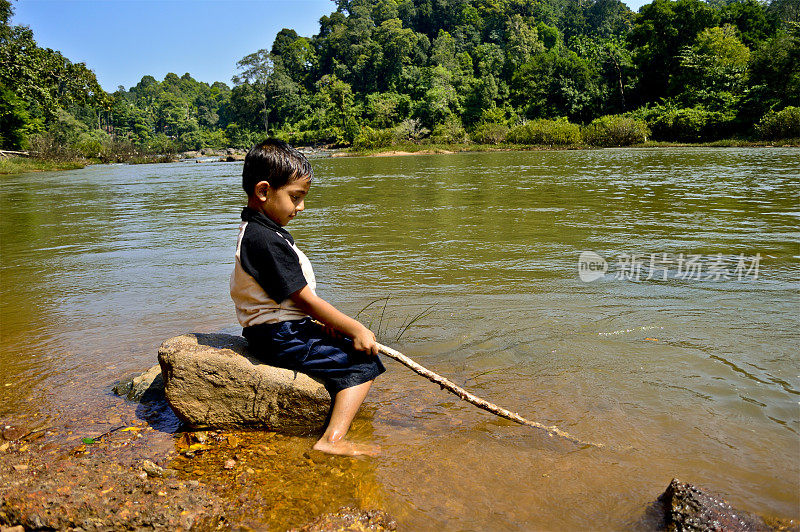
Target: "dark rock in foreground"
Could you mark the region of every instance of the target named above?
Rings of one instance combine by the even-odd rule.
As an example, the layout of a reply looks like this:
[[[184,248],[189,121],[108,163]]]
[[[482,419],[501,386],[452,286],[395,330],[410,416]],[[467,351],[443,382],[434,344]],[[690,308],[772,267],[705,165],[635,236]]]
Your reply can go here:
[[[287,434],[304,434],[323,429],[330,406],[330,397],[322,383],[302,373],[266,365],[251,357],[247,351],[247,343],[244,338],[225,334],[188,334],[166,340],[159,349],[159,361],[164,380],[165,395],[176,416],[193,427],[236,428],[259,428]]]
[[[656,529],[681,532],[754,532],[797,529],[791,521],[787,528],[784,523],[776,527],[770,526],[760,517],[734,508],[723,499],[695,486],[673,479],[666,490],[648,510],[647,522]]]

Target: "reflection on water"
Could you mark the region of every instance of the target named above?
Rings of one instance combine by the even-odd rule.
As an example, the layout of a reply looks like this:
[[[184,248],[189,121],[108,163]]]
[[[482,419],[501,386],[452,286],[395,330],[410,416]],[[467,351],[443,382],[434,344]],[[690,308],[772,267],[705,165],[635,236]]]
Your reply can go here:
[[[674,477],[720,491],[745,508],[797,518],[800,376],[797,359],[800,160],[793,149],[637,149],[315,160],[315,178],[304,214],[288,228],[315,265],[322,295],[353,315],[378,298],[361,316],[388,343],[481,396],[539,422],[555,424],[580,438],[607,443],[612,449],[576,449],[474,409],[392,362],[367,399],[376,410],[368,431],[360,435],[384,446],[375,471],[388,510],[408,529],[539,529],[626,528]],[[113,381],[154,364],[157,345],[165,338],[188,331],[238,331],[226,288],[242,197],[239,183],[240,165],[179,163],[170,165],[97,166],[78,171],[8,176],[0,184],[2,263],[2,333],[0,415],[34,413],[54,419],[103,404]],[[617,279],[611,274],[587,284],[578,277],[578,255],[590,250],[608,258],[628,254],[761,255],[758,279]],[[431,311],[395,340],[409,320],[429,307]]]

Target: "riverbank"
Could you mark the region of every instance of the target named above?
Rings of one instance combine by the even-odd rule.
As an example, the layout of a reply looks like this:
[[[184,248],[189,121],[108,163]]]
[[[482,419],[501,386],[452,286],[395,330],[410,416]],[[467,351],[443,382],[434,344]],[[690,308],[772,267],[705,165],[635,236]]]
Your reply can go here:
[[[60,530],[78,528],[93,530],[156,528],[175,530],[258,529],[283,530],[301,528],[312,521],[328,523],[332,526],[313,530],[338,530],[337,523],[358,521],[372,525],[369,530],[395,530],[394,520],[376,507],[371,480],[373,464],[367,460],[330,456],[311,450],[310,440],[267,432],[202,431],[173,433],[127,412],[131,404],[122,402],[110,411],[95,414],[116,416],[116,426],[100,434],[88,436],[54,426],[38,427],[5,418],[0,423],[0,526]]]
[[[454,144],[403,143],[384,147],[365,150],[360,150],[349,148],[340,150],[332,155],[333,157],[390,156],[448,154],[465,152],[528,151],[555,150],[601,150],[606,148],[581,144],[557,145],[533,145],[508,143],[494,144],[476,144],[470,143]],[[800,139],[786,139],[779,141],[756,141],[737,139],[727,139],[712,142],[692,143],[685,143],[653,141],[623,147],[630,148],[699,147],[800,147]]]
[[[500,144],[479,144],[471,143],[449,144],[417,143],[410,142],[366,150],[328,146],[299,146],[298,150],[310,158],[343,157],[375,157],[448,154],[470,152],[513,152],[564,150],[600,150],[605,148],[581,144],[565,145],[533,145],[504,143]],[[144,155],[117,162],[125,164],[141,164],[164,163],[192,160],[199,162],[242,162],[247,150],[232,148],[225,149],[208,149],[185,152],[178,154]],[[79,169],[94,164],[104,164],[100,159],[83,159],[64,161],[23,157],[0,158],[0,175],[17,174],[31,172],[56,171]],[[729,139],[700,143],[684,143],[653,141],[624,147],[627,148],[705,147],[800,147],[800,139],[786,139],[778,141],[756,141],[737,139]]]
[[[53,530],[167,529],[171,530],[254,529],[314,531],[369,530],[376,532],[397,530],[397,521],[380,508],[384,505],[373,459],[325,455],[310,448],[310,438],[288,436],[269,431],[165,430],[175,417],[162,398],[151,398],[139,406],[135,414],[129,410],[134,403],[120,401],[105,412],[94,414],[114,421],[115,426],[100,433],[80,432],[42,425],[35,420],[0,419],[0,527]],[[716,530],[716,523],[723,522],[726,530],[798,531],[797,521],[734,510],[722,498],[673,480],[666,492],[645,507],[633,521],[638,529],[669,530],[671,522],[692,522],[695,530]]]
[[[31,172],[56,171],[79,169],[93,163],[89,160],[71,161],[58,161],[25,157],[5,157],[0,159],[0,175],[9,174],[17,174]]]
[[[172,162],[176,162],[180,159],[174,155],[141,155],[118,161],[104,161],[94,158],[81,158],[65,160],[29,157],[12,157],[0,158],[0,175],[6,175],[33,172],[62,171],[80,169],[93,164],[106,164],[114,162],[128,164],[146,164]]]

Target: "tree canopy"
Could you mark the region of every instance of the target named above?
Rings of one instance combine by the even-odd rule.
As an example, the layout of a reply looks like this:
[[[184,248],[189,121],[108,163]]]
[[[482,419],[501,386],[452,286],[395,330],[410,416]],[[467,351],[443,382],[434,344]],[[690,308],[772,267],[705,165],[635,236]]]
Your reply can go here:
[[[13,8],[7,0],[0,0],[0,118],[3,148],[24,146],[26,137],[69,123],[66,114],[84,126],[150,149],[193,149],[219,145],[246,146],[267,133],[300,144],[319,143],[352,144],[359,135],[380,131],[418,140],[445,130],[459,138],[490,123],[510,128],[531,120],[564,118],[585,125],[605,115],[629,115],[654,126],[654,135],[668,138],[678,117],[690,115],[703,122],[701,138],[751,134],[754,125],[765,113],[800,104],[800,29],[796,0],[654,0],[635,13],[619,0],[336,0],[335,11],[319,19],[319,33],[308,38],[289,28],[282,29],[267,46],[240,59],[232,87],[219,81],[210,85],[171,72],[161,82],[146,74],[136,86],[105,94],[86,65],[69,61],[58,52],[37,46],[30,28],[9,24]]]

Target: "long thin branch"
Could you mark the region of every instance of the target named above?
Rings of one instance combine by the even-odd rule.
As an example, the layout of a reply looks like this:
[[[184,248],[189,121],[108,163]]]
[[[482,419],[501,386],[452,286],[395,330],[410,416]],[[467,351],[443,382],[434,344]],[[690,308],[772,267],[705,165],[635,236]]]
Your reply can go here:
[[[478,397],[438,374],[427,369],[401,353],[389,347],[378,343],[380,353],[399,362],[462,399],[484,410],[517,423],[545,430],[549,436],[558,436],[580,445],[585,445],[603,448],[603,444],[585,441],[575,437],[555,426],[549,426],[524,418],[518,414],[510,411]]]

